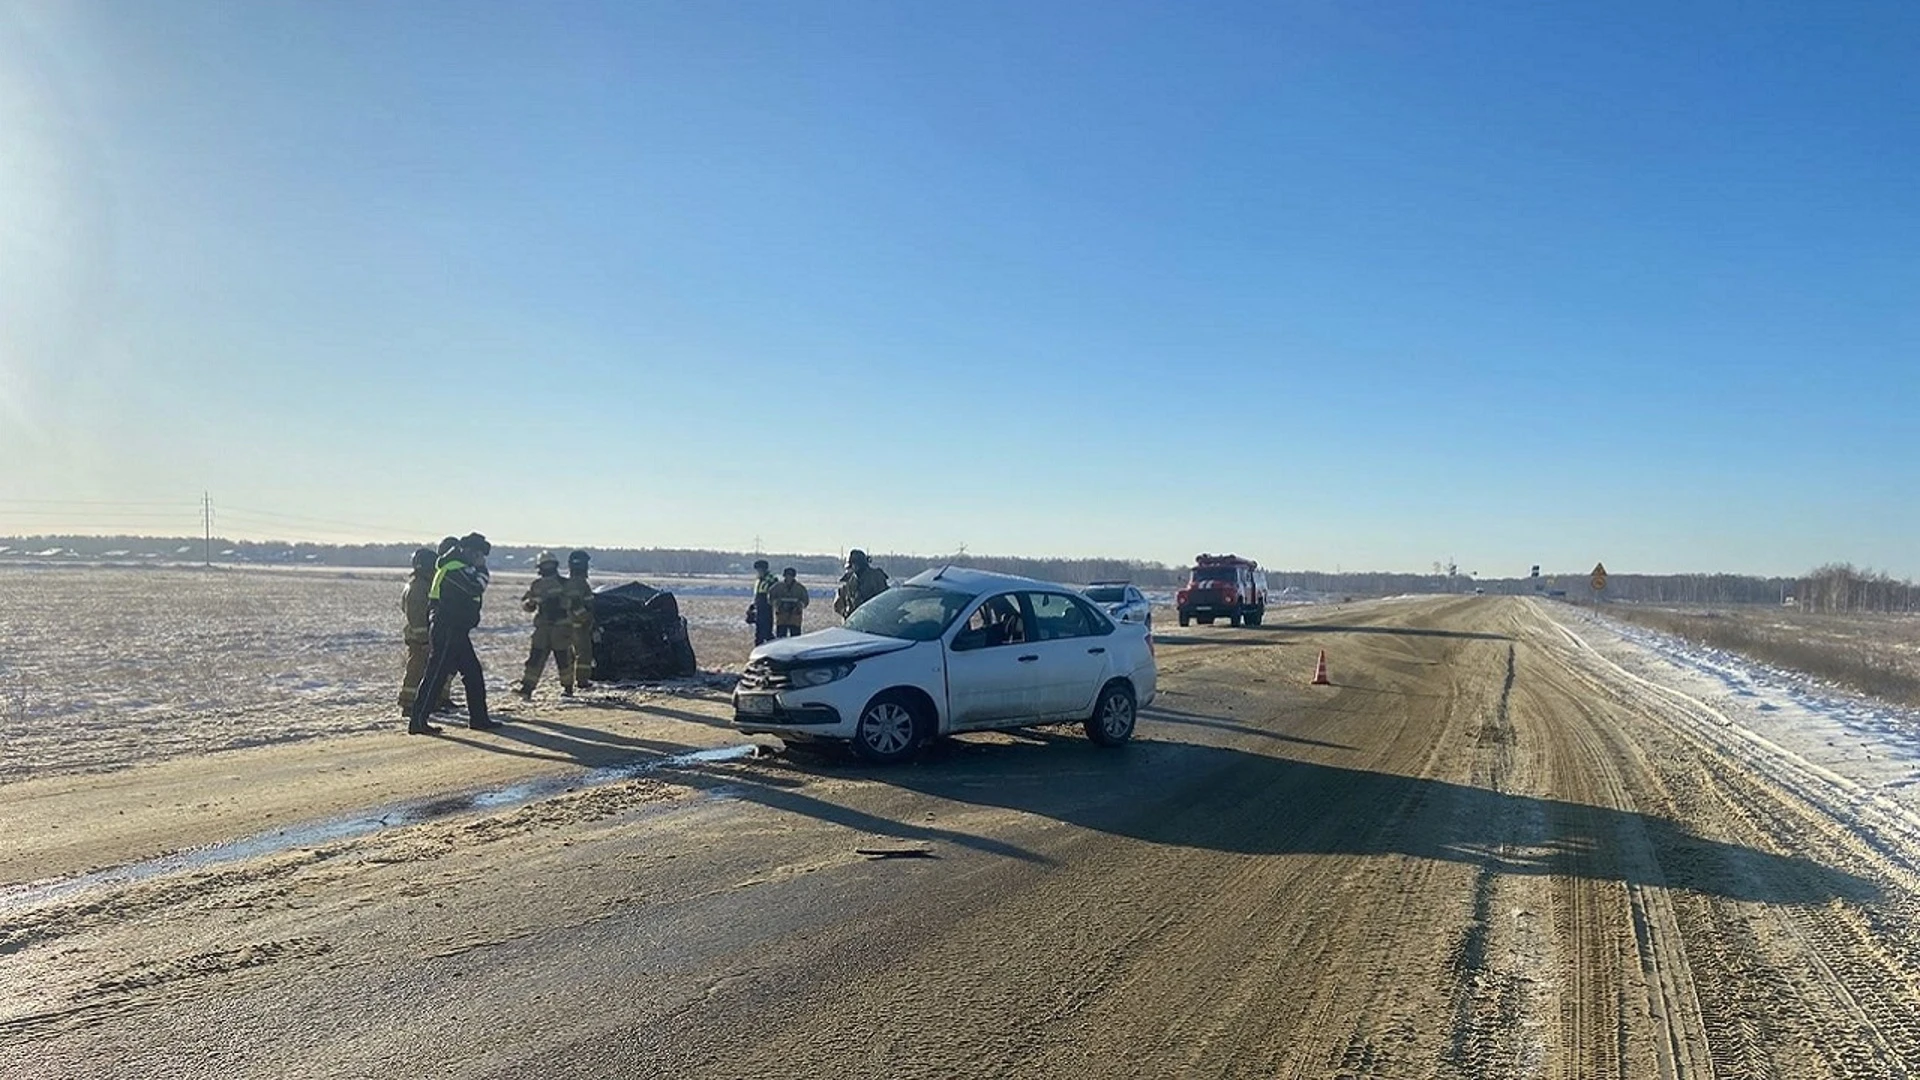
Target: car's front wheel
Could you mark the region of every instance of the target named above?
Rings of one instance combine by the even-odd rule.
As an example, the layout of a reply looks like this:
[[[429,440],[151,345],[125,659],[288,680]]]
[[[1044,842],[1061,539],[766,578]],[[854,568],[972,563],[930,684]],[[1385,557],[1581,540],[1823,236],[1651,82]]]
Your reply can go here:
[[[890,764],[905,761],[916,753],[926,738],[930,724],[921,705],[910,696],[896,691],[881,694],[871,701],[861,713],[851,743],[854,753],[863,760],[879,764]]]
[[[1085,722],[1085,730],[1090,740],[1101,746],[1119,746],[1129,741],[1133,735],[1137,713],[1134,693],[1131,686],[1123,680],[1114,680],[1103,688],[1091,716]]]

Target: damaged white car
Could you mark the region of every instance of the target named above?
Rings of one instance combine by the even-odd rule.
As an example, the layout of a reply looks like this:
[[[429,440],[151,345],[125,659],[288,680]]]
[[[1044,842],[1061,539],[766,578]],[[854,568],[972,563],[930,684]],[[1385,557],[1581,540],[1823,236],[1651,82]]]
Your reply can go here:
[[[1071,587],[1018,577],[950,567],[921,574],[864,603],[842,627],[777,640],[755,648],[734,694],[735,726],[744,733],[777,735],[787,740],[842,740],[863,758],[880,763],[906,760],[937,735],[1062,722],[1080,722],[1093,742],[1116,747],[1132,738],[1137,710],[1154,700],[1157,674],[1150,631],[1140,624],[1116,622]]]

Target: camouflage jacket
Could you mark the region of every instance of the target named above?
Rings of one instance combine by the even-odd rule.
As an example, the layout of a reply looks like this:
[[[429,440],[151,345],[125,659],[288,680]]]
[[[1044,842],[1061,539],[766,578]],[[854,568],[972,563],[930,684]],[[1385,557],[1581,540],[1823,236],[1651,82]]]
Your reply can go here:
[[[429,641],[429,593],[433,576],[430,571],[414,572],[408,579],[403,591],[401,605],[405,620],[404,640],[410,643]]]
[[[850,570],[842,577],[840,586],[836,594],[834,609],[844,618],[851,615],[854,610],[886,589],[889,583],[886,571],[869,564],[864,570]]]
[[[569,615],[565,584],[559,577],[540,576],[535,578],[522,598],[522,608],[534,613],[536,625],[553,625],[566,621]]]
[[[585,576],[567,576],[562,581],[567,617],[576,624],[593,622],[594,617],[594,605],[592,585]]]
[[[766,591],[773,608],[777,626],[800,626],[803,613],[810,600],[809,592],[803,584],[796,580],[790,583],[784,580],[778,580]]]

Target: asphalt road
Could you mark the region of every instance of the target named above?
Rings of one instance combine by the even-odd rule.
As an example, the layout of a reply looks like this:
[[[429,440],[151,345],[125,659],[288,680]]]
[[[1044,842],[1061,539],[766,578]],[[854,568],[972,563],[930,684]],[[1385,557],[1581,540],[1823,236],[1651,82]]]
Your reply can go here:
[[[1162,694],[1131,747],[1103,751],[1069,728],[952,740],[918,765],[886,770],[796,756],[663,762],[677,746],[727,743],[719,702],[529,713],[505,731],[508,775],[555,775],[548,762],[654,761],[659,768],[495,809],[463,803],[422,823],[0,905],[0,1075],[57,1077],[1240,1077],[1893,1078],[1920,1075],[1920,826],[1718,723],[1708,710],[1623,672],[1529,599],[1473,597],[1303,609],[1256,628],[1196,627],[1161,635]],[[381,792],[403,762],[345,771],[323,785],[332,804]],[[1334,686],[1305,685],[1324,647]]]

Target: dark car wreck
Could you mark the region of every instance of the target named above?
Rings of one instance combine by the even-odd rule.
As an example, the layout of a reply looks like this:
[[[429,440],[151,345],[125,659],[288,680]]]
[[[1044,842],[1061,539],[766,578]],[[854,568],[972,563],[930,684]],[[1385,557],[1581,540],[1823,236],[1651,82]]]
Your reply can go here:
[[[692,677],[698,671],[685,619],[680,615],[674,594],[636,582],[598,589],[594,595],[595,640],[593,646],[593,680],[610,683]]]

